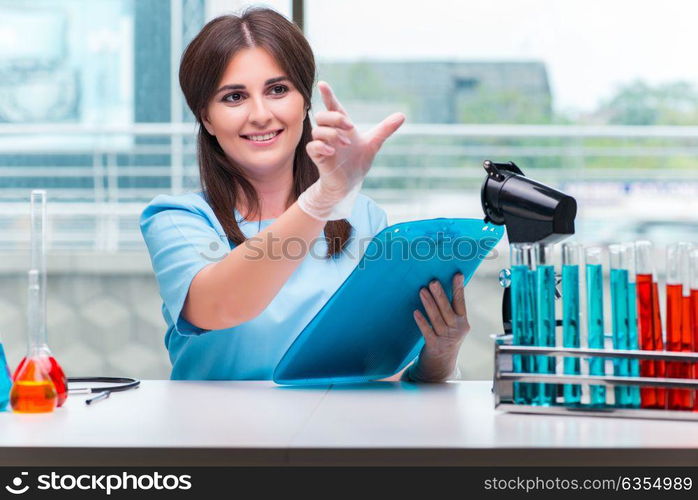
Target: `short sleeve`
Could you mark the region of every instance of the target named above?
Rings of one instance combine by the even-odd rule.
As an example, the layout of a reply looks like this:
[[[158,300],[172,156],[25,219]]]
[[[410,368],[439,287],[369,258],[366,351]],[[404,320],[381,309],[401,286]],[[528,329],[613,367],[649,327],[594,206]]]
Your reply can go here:
[[[181,314],[192,280],[200,270],[222,258],[222,254],[230,250],[226,237],[225,243],[219,233],[212,225],[208,214],[198,206],[196,201],[184,202],[181,197],[160,195],[151,202],[142,213],[140,219],[140,228],[148,250],[166,312],[170,317],[176,331],[183,335],[198,335],[207,331],[188,322]]]
[[[369,213],[371,224],[371,230],[373,237],[387,227],[387,215],[384,209],[380,207],[373,200],[369,200]]]

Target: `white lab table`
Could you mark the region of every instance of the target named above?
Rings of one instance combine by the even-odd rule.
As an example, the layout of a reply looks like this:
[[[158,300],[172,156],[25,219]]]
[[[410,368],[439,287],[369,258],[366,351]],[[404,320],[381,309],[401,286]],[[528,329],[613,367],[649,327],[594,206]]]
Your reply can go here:
[[[694,422],[502,413],[494,409],[490,382],[453,382],[445,384],[418,384],[382,382],[350,386],[280,387],[271,382],[225,381],[220,382],[147,380],[136,390],[113,394],[110,398],[90,406],[84,405],[85,395],[71,396],[63,407],[50,414],[31,415],[0,413],[0,465],[374,465],[698,465],[698,423]]]

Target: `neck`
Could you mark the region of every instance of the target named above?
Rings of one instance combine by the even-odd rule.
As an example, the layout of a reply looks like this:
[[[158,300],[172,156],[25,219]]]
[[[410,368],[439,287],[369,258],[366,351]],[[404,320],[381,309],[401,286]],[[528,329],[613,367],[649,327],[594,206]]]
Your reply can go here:
[[[258,172],[246,172],[247,178],[254,188],[259,199],[261,211],[254,220],[260,220],[276,218],[282,214],[287,208],[286,204],[292,189],[293,183],[293,160],[278,168],[260,173]],[[241,193],[238,210],[243,214],[247,214],[247,209],[248,205],[243,194]]]

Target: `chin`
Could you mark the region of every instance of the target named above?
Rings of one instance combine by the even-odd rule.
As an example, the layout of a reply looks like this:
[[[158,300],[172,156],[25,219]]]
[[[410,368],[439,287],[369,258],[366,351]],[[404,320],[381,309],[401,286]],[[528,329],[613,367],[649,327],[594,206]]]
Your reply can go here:
[[[252,158],[249,157],[237,162],[239,165],[243,166],[245,170],[249,170],[255,172],[262,172],[274,170],[278,166],[284,164],[288,161],[288,157],[277,154],[263,153],[259,153]]]

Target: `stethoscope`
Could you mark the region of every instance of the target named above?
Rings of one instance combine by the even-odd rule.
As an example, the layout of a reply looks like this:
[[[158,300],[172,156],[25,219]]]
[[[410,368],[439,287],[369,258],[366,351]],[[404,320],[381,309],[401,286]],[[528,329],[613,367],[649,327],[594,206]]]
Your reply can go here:
[[[109,386],[87,387],[80,387],[68,388],[68,394],[93,394],[97,393],[97,395],[89,399],[85,400],[85,404],[88,405],[108,398],[112,392],[120,392],[137,388],[140,384],[140,380],[126,377],[70,377],[67,379],[68,383],[103,383],[116,384]]]

